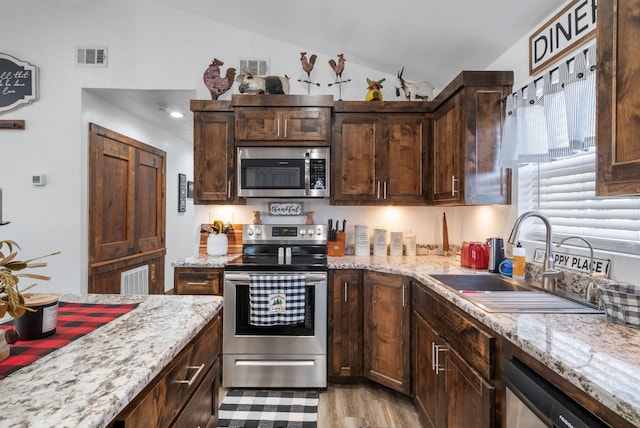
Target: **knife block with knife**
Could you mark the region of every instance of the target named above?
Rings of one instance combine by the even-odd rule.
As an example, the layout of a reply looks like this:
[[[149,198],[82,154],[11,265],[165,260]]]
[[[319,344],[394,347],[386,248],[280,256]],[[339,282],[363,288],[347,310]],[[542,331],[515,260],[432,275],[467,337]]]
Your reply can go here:
[[[346,220],[343,220],[342,225],[342,231],[339,230],[339,223],[337,219],[335,222],[335,230],[333,227],[333,222],[330,218],[328,225],[329,225],[328,232],[328,240],[327,244],[328,250],[328,256],[345,256],[345,234]]]

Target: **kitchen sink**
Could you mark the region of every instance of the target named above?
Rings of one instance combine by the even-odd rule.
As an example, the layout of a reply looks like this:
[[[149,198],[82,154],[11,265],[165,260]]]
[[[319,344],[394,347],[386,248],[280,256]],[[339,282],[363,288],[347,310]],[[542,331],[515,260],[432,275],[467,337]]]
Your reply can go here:
[[[527,283],[498,275],[488,274],[481,274],[459,275],[451,274],[447,275],[430,275],[433,279],[448,288],[459,293],[466,299],[488,312],[499,313],[553,313],[600,314],[604,312],[586,302],[563,295],[551,293],[545,291]]]

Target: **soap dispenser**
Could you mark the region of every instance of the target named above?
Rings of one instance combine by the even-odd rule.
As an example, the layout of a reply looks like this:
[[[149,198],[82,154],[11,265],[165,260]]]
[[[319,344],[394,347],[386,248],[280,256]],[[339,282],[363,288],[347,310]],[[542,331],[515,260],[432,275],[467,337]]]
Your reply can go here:
[[[516,246],[512,251],[512,259],[513,263],[512,276],[514,279],[525,280],[525,260],[526,252],[524,248],[519,241]]]

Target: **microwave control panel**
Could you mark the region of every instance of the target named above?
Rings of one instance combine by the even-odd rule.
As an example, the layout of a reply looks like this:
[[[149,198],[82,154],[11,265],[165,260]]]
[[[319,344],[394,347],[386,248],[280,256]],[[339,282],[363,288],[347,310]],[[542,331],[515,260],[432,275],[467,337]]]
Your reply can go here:
[[[310,159],[310,184],[311,189],[326,189],[327,184],[326,169],[326,159]]]

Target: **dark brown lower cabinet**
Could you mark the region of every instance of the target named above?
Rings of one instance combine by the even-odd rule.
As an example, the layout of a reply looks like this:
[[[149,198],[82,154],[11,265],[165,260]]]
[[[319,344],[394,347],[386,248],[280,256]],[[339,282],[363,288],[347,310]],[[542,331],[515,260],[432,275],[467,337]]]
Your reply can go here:
[[[410,351],[410,290],[408,278],[392,274],[368,271],[364,273],[364,327],[364,376],[373,381],[391,388],[399,392],[409,395],[411,391]]]
[[[467,427],[490,428],[496,426],[496,388],[489,380],[493,381],[494,363],[496,352],[494,337],[474,324],[460,313],[452,310],[447,302],[440,301],[438,296],[430,292],[421,284],[414,282],[412,287],[413,303],[413,337],[414,387],[415,401],[419,414],[427,427]]]
[[[207,295],[223,295],[223,269],[217,268],[203,268],[181,267],[174,267],[174,294],[185,295],[198,295],[202,294]]]
[[[115,428],[140,427],[215,427],[218,419],[218,394],[220,374],[221,330],[221,315],[217,315],[145,388],[114,420],[109,426]]]

